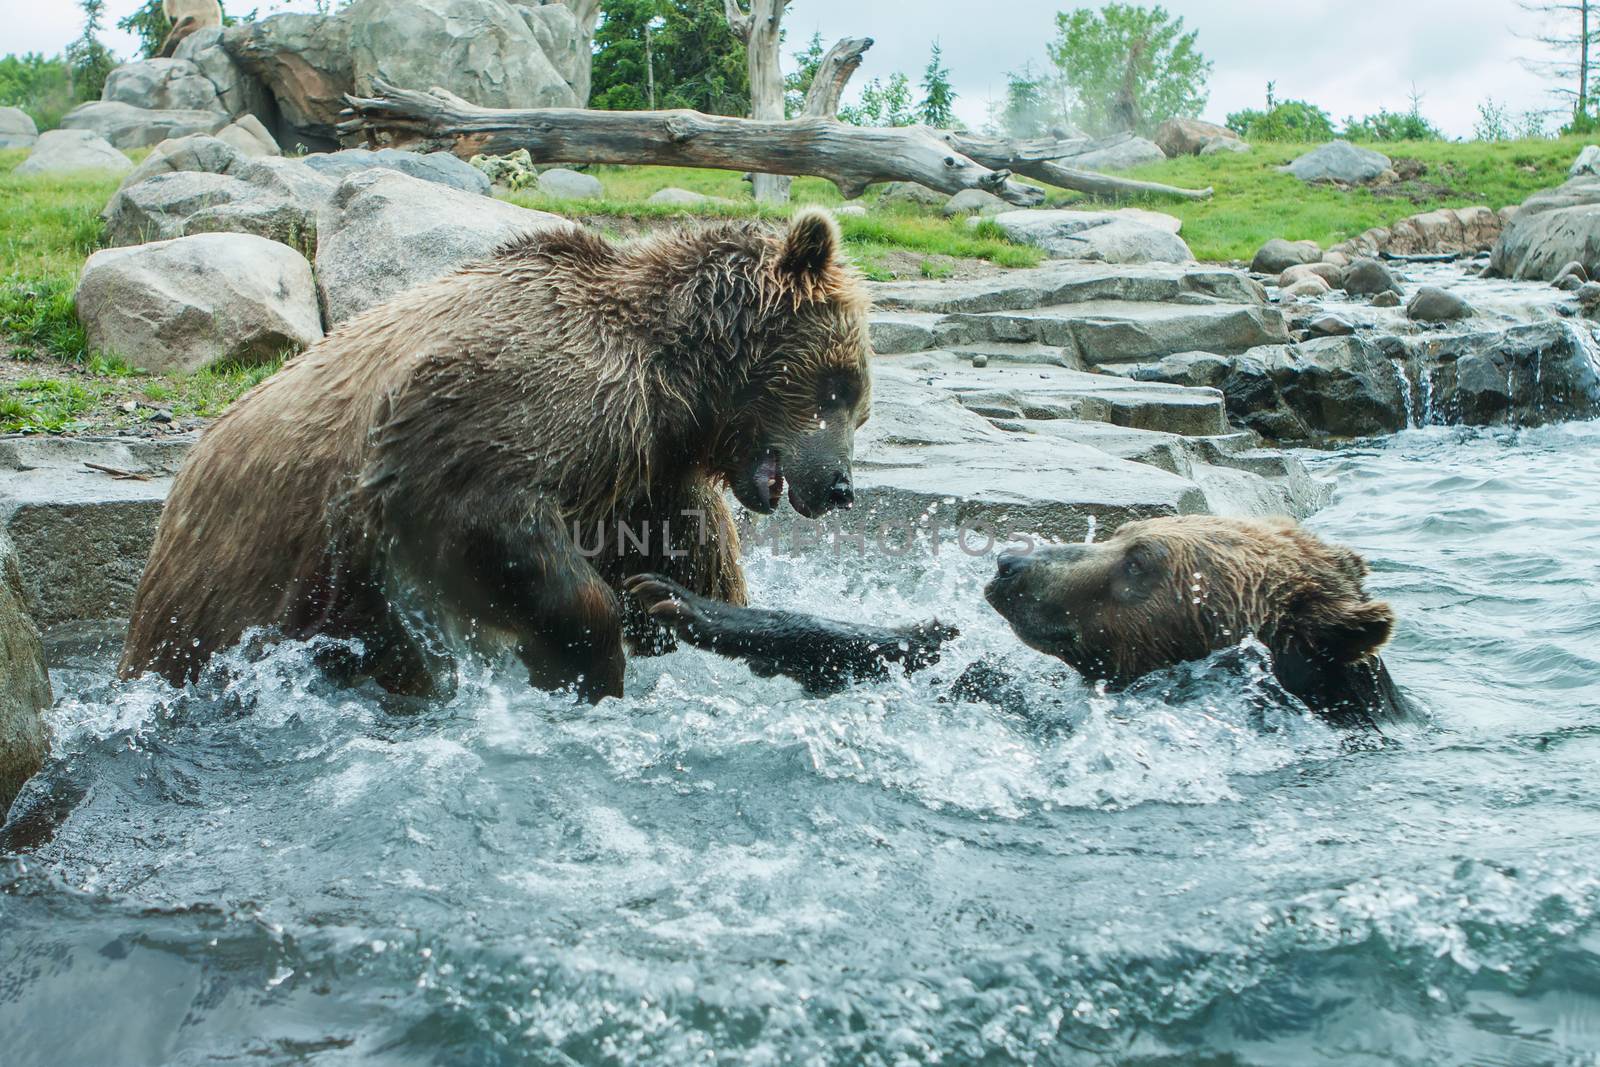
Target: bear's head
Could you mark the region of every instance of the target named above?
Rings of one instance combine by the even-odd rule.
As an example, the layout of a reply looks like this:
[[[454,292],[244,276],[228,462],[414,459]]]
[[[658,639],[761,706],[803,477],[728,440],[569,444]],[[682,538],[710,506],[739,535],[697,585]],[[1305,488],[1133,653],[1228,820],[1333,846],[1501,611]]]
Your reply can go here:
[[[745,507],[760,514],[774,511],[786,494],[799,513],[811,517],[853,502],[853,434],[870,414],[870,349],[866,326],[868,300],[857,272],[841,258],[839,227],[828,212],[805,208],[781,231],[760,224],[734,223],[704,231],[699,238],[700,255],[679,285],[672,316],[677,325],[677,346],[696,346],[689,359],[716,360],[716,366],[700,369],[723,377],[712,419],[719,425],[710,463]]]
[[[1395,619],[1388,604],[1368,598],[1361,584],[1368,568],[1356,553],[1324,543],[1289,520],[1261,521],[1185,515],[1127,523],[1105,542],[1041,547],[1029,553],[1003,555],[984,595],[1028,646],[1063,659],[1086,677],[1121,685],[1159,668],[1201,658],[1253,635],[1271,650],[1280,679],[1325,675],[1373,656],[1389,637]]]

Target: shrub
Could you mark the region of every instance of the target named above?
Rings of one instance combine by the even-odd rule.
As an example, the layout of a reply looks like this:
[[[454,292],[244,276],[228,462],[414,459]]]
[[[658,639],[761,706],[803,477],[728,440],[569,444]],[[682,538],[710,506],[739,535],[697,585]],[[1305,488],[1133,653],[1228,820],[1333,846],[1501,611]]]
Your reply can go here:
[[[1307,102],[1294,100],[1273,102],[1269,96],[1269,110],[1248,109],[1227,115],[1226,125],[1247,140],[1255,142],[1320,142],[1332,140],[1334,136],[1334,127],[1327,112]]]
[[[1352,141],[1379,142],[1444,140],[1442,132],[1415,110],[1404,112],[1393,112],[1381,108],[1378,113],[1359,119],[1352,117],[1347,118],[1345,136]]]

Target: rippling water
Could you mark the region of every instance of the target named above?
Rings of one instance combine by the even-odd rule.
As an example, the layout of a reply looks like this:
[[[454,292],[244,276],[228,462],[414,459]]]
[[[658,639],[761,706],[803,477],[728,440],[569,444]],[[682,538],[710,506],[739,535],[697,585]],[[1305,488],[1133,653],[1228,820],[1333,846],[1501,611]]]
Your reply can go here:
[[[304,648],[288,648],[185,696],[152,684],[111,688],[104,655],[81,655],[56,672],[54,788],[85,792],[52,842],[0,866],[0,1041],[6,1064],[995,1063],[1600,1063],[1600,552],[1600,424],[1513,433],[1428,430],[1311,459],[1341,490],[1312,526],[1365,552],[1404,622],[1388,659],[1431,720],[1364,747],[1289,711],[1261,716],[1240,673],[1200,664],[1135,694],[1098,695],[1018,645],[978,595],[990,563],[948,553],[931,562],[757,557],[750,570],[758,600],[889,621],[939,615],[964,629],[942,669],[821,700],[696,651],[632,665],[629,698],[588,710],[487,677],[469,681],[450,705],[410,716],[314,681]],[[939,680],[985,652],[1037,677],[1030,718],[940,700]]]

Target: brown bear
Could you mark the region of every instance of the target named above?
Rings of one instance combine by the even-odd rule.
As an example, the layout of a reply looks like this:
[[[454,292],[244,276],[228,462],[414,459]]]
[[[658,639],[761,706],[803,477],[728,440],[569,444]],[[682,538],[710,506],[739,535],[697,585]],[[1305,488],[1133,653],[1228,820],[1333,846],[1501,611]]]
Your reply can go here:
[[[218,0],[162,0],[162,12],[172,26],[157,54],[163,58],[171,57],[184,39],[201,29],[221,27],[223,23],[223,14]]]
[[[360,640],[360,652],[328,653],[325,665],[399,694],[430,694],[445,688],[454,651],[518,654],[539,687],[575,686],[589,700],[621,693],[625,639],[638,652],[664,651],[672,635],[614,591],[628,573],[658,569],[700,594],[738,605],[745,599],[737,537],[720,489],[727,486],[747,509],[770,513],[787,493],[796,511],[812,516],[851,502],[853,437],[870,406],[865,295],[857,274],[840,259],[838,228],[826,212],[799,212],[785,231],[749,221],[664,233],[621,247],[574,225],[541,232],[350,320],[237,402],[202,438],[174,482],[135,601],[120,673],[156,672],[175,685],[195,678],[206,660],[256,627],[297,640],[319,635]]]
[[[1388,604],[1370,599],[1362,588],[1367,566],[1356,553],[1326,544],[1288,519],[1265,521],[1185,515],[1127,523],[1102,543],[1049,546],[1001,556],[985,597],[1027,645],[1063,660],[1084,676],[1120,687],[1161,668],[1203,657],[1253,636],[1269,649],[1279,683],[1313,710],[1339,724],[1366,724],[1403,717],[1406,707],[1378,654],[1391,632],[1395,618]],[[909,671],[938,661],[940,645],[955,632],[935,622],[900,628],[882,628],[723,605],[683,589],[660,575],[630,577],[626,586],[654,616],[668,621],[690,644],[748,660],[760,671],[788,673],[816,691],[836,688],[854,678],[881,676],[887,662],[902,662]]]

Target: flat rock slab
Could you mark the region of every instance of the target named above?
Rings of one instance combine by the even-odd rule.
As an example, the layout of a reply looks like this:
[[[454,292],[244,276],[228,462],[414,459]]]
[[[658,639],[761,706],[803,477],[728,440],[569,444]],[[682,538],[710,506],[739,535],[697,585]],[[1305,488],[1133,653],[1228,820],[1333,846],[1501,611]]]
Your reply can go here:
[[[902,281],[871,283],[869,287],[876,306],[882,309],[930,312],[980,312],[1018,310],[1095,300],[1117,300],[1135,302],[1177,302],[1212,301],[1251,304],[1266,304],[1267,292],[1243,272],[1211,266],[1167,264],[1114,265],[1068,262],[1058,262],[983,278],[948,281]]]
[[[15,544],[26,608],[40,627],[87,620],[126,620],[153,539],[160,512],[175,472],[193,439],[173,438],[156,441],[97,439],[0,438],[0,526]]]
[[[1137,209],[1097,212],[1057,209],[1037,209],[997,213],[987,220],[997,225],[1013,240],[1039,247],[1055,259],[1090,259],[1115,264],[1193,262],[1194,256],[1177,232],[1182,222],[1173,216]],[[973,218],[972,226],[983,221]]]
[[[139,107],[122,102],[105,100],[89,102],[78,106],[61,119],[61,128],[88,130],[97,133],[115,147],[124,149],[152,146],[164,140],[200,133],[212,134],[231,122],[231,116],[219,110],[173,109],[158,109]]]
[[[1199,350],[1220,353],[1237,353],[1262,344],[1283,343],[1289,339],[1286,321],[1279,309],[1258,305],[1149,303],[1092,299],[1081,303],[1007,312],[950,314],[940,325],[942,340],[962,343],[986,341],[1031,342],[1060,346],[1074,352],[1085,366],[1143,361],[1182,351]]]

